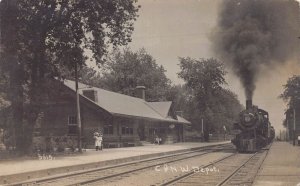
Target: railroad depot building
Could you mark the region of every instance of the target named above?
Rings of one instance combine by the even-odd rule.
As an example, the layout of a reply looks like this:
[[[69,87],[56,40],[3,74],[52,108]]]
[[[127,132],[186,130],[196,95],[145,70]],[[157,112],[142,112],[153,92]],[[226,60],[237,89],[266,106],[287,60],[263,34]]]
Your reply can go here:
[[[286,118],[287,127],[286,125],[287,132],[287,136],[289,141],[293,141],[294,137],[294,132],[295,134],[295,138],[296,144],[298,140],[298,136],[300,136],[300,106],[296,106],[295,108],[290,108],[285,112]]]
[[[93,135],[95,131],[103,133],[103,141],[104,147],[115,147],[136,146],[141,144],[141,141],[153,142],[156,136],[162,139],[162,143],[169,143],[182,142],[184,138],[184,126],[191,123],[181,117],[176,115],[171,102],[147,102],[145,99],[145,87],[141,86],[137,87],[136,94],[139,97],[133,97],[113,92],[79,83],[78,86],[80,105],[82,132],[82,143],[84,148],[94,148],[94,142]],[[36,128],[36,136],[55,136],[53,137],[64,136],[77,138],[76,99],[75,82],[70,80],[65,80],[60,87],[60,97],[50,102],[44,106],[41,118]]]

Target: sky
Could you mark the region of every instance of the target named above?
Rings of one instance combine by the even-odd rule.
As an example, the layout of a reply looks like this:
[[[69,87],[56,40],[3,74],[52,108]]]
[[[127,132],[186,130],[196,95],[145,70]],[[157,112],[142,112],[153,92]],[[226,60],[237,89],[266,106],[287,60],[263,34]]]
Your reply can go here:
[[[132,36],[132,41],[129,45],[134,51],[144,47],[149,54],[153,56],[157,63],[164,66],[168,78],[175,84],[184,83],[177,75],[180,69],[178,65],[179,63],[178,57],[205,58],[215,57],[211,49],[210,34],[213,30],[216,24],[218,8],[221,0],[139,0],[138,3],[141,7],[137,21],[135,23],[135,29]],[[270,121],[277,131],[283,130],[282,123],[286,106],[284,102],[277,97],[283,92],[283,86],[291,75],[300,75],[299,57],[290,61],[283,66],[278,66],[267,72],[259,79],[256,86],[256,90],[254,94],[253,103],[263,109],[268,110],[270,117]],[[238,98],[243,105],[245,101],[244,91],[237,77],[227,69],[228,73],[226,79],[228,84],[226,88],[228,88],[238,95]]]

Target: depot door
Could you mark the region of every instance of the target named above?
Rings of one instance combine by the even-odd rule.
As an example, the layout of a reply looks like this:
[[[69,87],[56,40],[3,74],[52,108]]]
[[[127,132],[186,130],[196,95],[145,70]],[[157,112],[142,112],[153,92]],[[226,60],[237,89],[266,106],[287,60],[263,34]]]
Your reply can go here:
[[[138,136],[139,134],[140,141],[144,141],[145,139],[145,125],[143,124],[139,124],[138,129]]]

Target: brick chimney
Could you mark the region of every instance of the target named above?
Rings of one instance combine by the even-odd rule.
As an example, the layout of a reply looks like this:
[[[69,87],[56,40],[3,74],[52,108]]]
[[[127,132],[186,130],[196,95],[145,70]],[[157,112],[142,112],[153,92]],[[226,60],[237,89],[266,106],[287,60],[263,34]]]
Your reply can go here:
[[[145,100],[145,91],[146,87],[144,86],[137,86],[135,90],[135,96],[144,100]]]
[[[97,91],[92,89],[88,89],[90,90],[84,90],[82,91],[84,96],[95,102],[99,102],[98,101]]]
[[[181,116],[179,117],[183,117],[183,111],[179,110],[181,111],[176,111],[176,115]]]

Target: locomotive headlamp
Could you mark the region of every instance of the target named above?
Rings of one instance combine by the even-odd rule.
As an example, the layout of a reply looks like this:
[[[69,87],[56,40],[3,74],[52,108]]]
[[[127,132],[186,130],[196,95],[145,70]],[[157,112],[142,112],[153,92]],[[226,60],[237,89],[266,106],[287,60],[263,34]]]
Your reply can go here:
[[[250,122],[251,120],[251,119],[250,115],[245,115],[244,118],[245,122]]]

